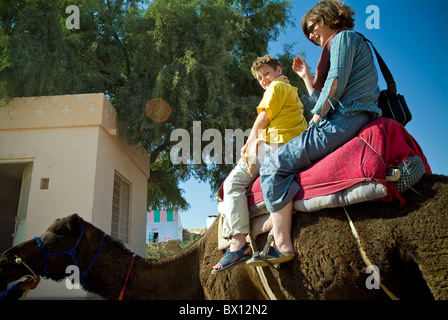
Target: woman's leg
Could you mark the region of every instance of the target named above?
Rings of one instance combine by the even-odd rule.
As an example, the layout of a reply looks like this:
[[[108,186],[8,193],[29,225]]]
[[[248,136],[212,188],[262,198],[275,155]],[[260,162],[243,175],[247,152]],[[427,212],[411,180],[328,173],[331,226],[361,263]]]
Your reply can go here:
[[[277,250],[281,252],[289,252],[294,251],[294,249],[291,238],[291,229],[293,206],[293,201],[291,200],[287,205],[278,211],[270,213],[273,226],[274,243]]]
[[[331,114],[328,119],[324,119],[284,145],[275,152],[268,154],[262,164],[260,170],[261,187],[262,189],[266,207],[270,212],[278,211],[291,201],[301,187],[294,180],[295,175],[301,170],[326,156],[357,135],[360,130],[370,121],[370,116],[366,113],[362,113],[350,118],[344,117],[340,112],[336,111]]]
[[[280,264],[292,260],[295,255],[294,249],[291,237],[291,227],[292,219],[293,201],[290,201],[287,205],[278,211],[270,213],[272,224],[272,228],[274,239],[274,244],[267,243],[268,247],[260,253],[254,255],[247,263],[248,266],[256,267],[257,266],[269,266],[269,264]]]

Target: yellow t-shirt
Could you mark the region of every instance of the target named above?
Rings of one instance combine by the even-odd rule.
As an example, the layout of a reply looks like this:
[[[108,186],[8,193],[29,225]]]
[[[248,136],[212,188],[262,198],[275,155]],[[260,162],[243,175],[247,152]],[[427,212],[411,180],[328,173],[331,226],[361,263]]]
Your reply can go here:
[[[285,143],[297,136],[307,129],[307,123],[303,115],[303,105],[299,98],[297,93],[298,89],[282,81],[273,81],[265,92],[262,100],[257,108],[257,112],[259,113],[264,109],[267,113],[270,121],[268,126],[264,132],[261,139],[274,143]]]

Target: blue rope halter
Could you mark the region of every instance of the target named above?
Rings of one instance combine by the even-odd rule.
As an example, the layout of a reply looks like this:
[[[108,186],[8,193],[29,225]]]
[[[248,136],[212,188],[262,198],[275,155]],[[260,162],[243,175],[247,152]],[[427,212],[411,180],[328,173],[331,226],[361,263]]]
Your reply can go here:
[[[83,223],[80,235],[77,240],[73,247],[65,251],[59,252],[48,252],[45,250],[41,240],[39,237],[34,237],[34,239],[37,243],[37,244],[41,251],[45,259],[44,264],[44,268],[43,272],[40,276],[47,277],[47,271],[49,259],[54,256],[68,255],[72,258],[73,264],[80,268],[79,262],[77,258],[77,254],[76,250],[83,236],[85,228],[85,223]],[[86,275],[95,262],[99,254],[102,249],[105,239],[105,235],[104,233],[101,243],[96,252],[88,267],[84,271],[80,272],[80,283],[84,286],[86,290],[90,291],[87,285],[85,284],[84,279]]]

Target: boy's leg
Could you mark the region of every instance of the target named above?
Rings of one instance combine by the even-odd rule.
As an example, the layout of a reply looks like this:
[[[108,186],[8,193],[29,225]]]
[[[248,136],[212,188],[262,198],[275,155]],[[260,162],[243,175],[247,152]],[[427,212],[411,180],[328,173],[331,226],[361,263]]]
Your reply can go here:
[[[239,162],[226,179],[223,186],[224,200],[223,198],[224,210],[223,214],[224,218],[226,233],[226,237],[230,237],[230,244],[229,251],[232,252],[238,251],[246,245],[246,237],[249,232],[249,212],[246,193],[249,186],[259,175],[260,162],[271,149],[271,147],[263,142],[260,142],[258,149],[258,156],[255,163],[251,163]],[[219,262],[212,268],[215,270],[220,270],[223,266]],[[244,252],[245,255],[250,254],[250,248]]]
[[[258,177],[261,163],[266,155],[268,153],[272,150],[277,150],[277,144],[272,145],[268,144],[261,140],[258,145],[257,157],[255,159],[254,163],[248,163],[241,161],[238,164],[232,171],[226,179],[223,186],[224,200],[223,198],[224,210],[223,214],[225,218],[226,233],[226,237],[233,237],[234,235],[241,234],[247,235],[249,232],[249,212],[246,192],[251,183]]]
[[[224,206],[224,210],[223,214],[225,219],[226,232],[226,236],[231,238],[236,235],[241,234],[247,235],[249,232],[249,211],[247,203],[247,198],[246,194],[247,188],[258,175],[252,176],[248,166],[243,163],[239,163],[233,170],[226,179],[223,186],[224,197],[223,202]]]
[[[252,177],[250,168],[244,163],[239,163],[232,171],[226,179],[223,186],[224,196],[223,200],[224,206],[224,211],[223,213],[226,233],[225,236],[230,238],[230,243],[229,252],[231,253],[240,251],[246,245],[246,237],[249,232],[249,212],[247,202],[246,189],[257,176]],[[238,264],[242,256],[247,257],[251,252],[251,248],[247,247],[243,253],[240,252],[239,255],[234,255],[229,259],[226,258],[227,254],[213,267],[212,273],[220,272],[220,270],[235,263]],[[231,259],[231,261],[226,261]]]

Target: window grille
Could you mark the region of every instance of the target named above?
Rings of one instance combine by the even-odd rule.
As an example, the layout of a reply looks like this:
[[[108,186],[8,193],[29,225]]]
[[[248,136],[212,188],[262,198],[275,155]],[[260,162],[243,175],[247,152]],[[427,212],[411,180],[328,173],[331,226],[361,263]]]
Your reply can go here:
[[[115,171],[114,179],[113,198],[112,211],[112,215],[111,236],[116,239],[120,240],[127,244],[129,241],[129,232],[131,201],[131,185],[126,179],[116,172]]]

